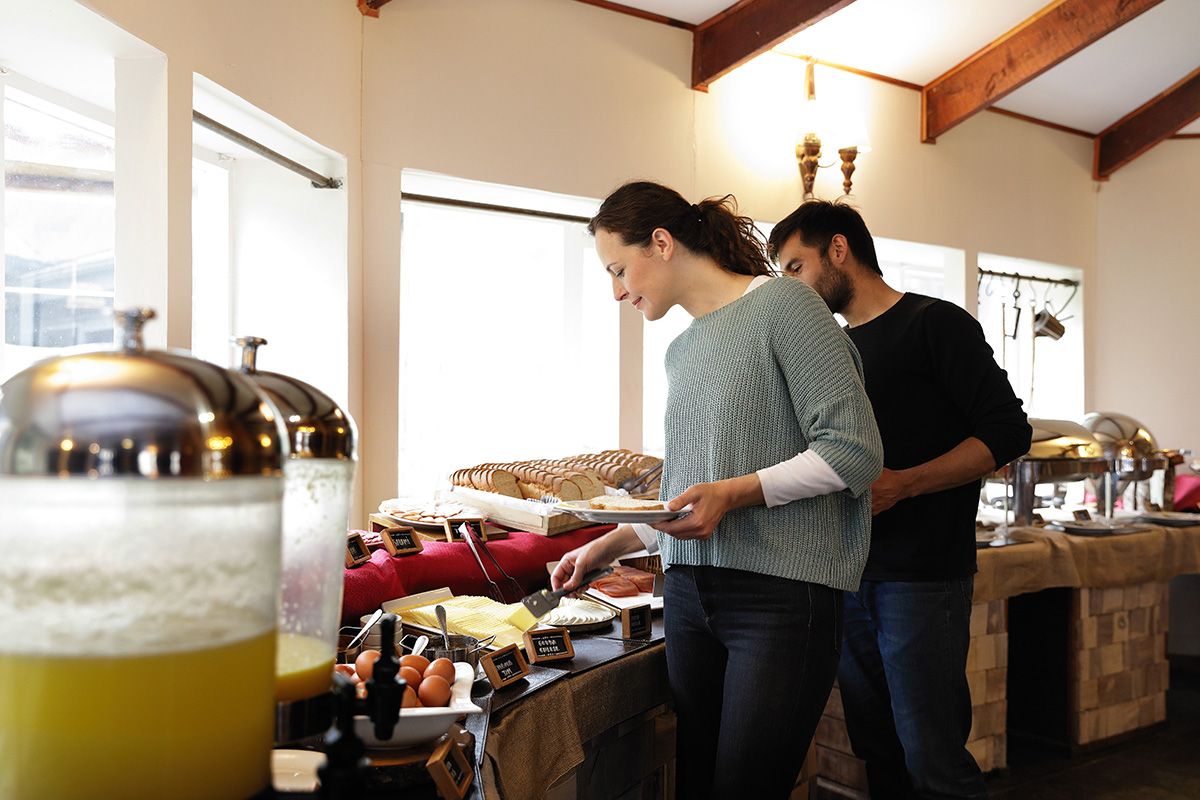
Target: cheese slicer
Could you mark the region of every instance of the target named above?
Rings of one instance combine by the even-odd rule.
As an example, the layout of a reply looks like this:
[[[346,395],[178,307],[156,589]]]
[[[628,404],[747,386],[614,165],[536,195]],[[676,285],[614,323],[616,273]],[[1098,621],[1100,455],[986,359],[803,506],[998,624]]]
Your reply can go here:
[[[595,581],[613,572],[613,566],[607,566],[602,568],[586,573],[576,588],[555,590],[544,589],[523,598],[516,610],[505,620],[512,626],[522,631],[530,629],[542,618],[559,605],[562,598],[571,593],[582,590]]]

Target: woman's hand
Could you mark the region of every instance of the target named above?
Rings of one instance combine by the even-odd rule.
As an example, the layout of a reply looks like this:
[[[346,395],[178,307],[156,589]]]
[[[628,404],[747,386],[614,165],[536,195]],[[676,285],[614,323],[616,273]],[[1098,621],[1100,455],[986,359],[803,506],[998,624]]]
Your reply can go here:
[[[589,543],[564,554],[551,575],[551,587],[556,590],[564,588],[573,589],[579,588],[579,581],[588,572],[606,566],[622,555],[642,548],[641,540],[629,525],[623,525]]]
[[[689,505],[692,512],[679,520],[651,525],[655,529],[681,540],[697,539],[704,540],[711,537],[717,525],[729,510],[764,502],[761,484],[756,473],[742,477],[694,485],[667,503],[668,510],[680,510]]]

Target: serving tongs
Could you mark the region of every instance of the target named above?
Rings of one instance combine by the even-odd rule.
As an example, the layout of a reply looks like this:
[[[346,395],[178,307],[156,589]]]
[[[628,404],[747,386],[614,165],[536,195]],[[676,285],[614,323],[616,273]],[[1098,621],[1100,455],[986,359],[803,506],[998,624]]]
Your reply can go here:
[[[664,462],[660,462],[639,476],[634,476],[622,481],[618,484],[618,488],[627,491],[630,495],[646,491],[649,486],[660,473]]]
[[[459,531],[471,550],[487,582],[491,588],[491,596],[499,602],[505,603],[509,602],[496,582],[492,579],[484,565],[479,553],[483,552],[495,567],[503,578],[506,586],[512,595],[514,601],[522,598],[525,594],[524,590],[516,580],[507,574],[487,548],[486,544],[478,537],[469,525],[465,524],[459,526]]]

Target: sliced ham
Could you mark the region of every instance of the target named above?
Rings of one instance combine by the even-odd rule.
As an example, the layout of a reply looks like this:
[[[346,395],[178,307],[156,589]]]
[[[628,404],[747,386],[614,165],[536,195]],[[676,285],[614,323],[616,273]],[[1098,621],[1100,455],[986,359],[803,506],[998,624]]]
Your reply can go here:
[[[593,583],[591,587],[611,597],[627,597],[637,595],[639,592],[638,587],[630,580],[626,578],[618,576],[608,576]]]

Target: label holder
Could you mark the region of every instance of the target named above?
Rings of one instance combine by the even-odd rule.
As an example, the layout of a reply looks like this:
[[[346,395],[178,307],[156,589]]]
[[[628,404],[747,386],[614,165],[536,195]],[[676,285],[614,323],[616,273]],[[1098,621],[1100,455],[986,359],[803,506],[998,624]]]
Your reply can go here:
[[[549,628],[525,631],[524,637],[529,664],[536,664],[571,659],[575,655],[568,630],[564,628]]]
[[[384,529],[379,532],[383,545],[391,556],[403,556],[416,554],[422,552],[423,548],[422,540],[416,533],[415,529],[410,526],[398,526]]]
[[[447,737],[435,748],[426,763],[426,770],[433,780],[441,796],[455,800],[464,800],[471,787],[474,777],[474,770],[462,750],[452,737]]]
[[[345,567],[349,569],[355,568],[370,560],[370,550],[360,532],[353,532],[348,534],[346,545]]]
[[[650,637],[652,630],[652,614],[650,604],[641,605],[624,608],[621,612],[622,638],[628,639]]]
[[[517,645],[511,644],[480,657],[480,663],[493,689],[499,689],[522,679],[529,674],[529,666]]]

